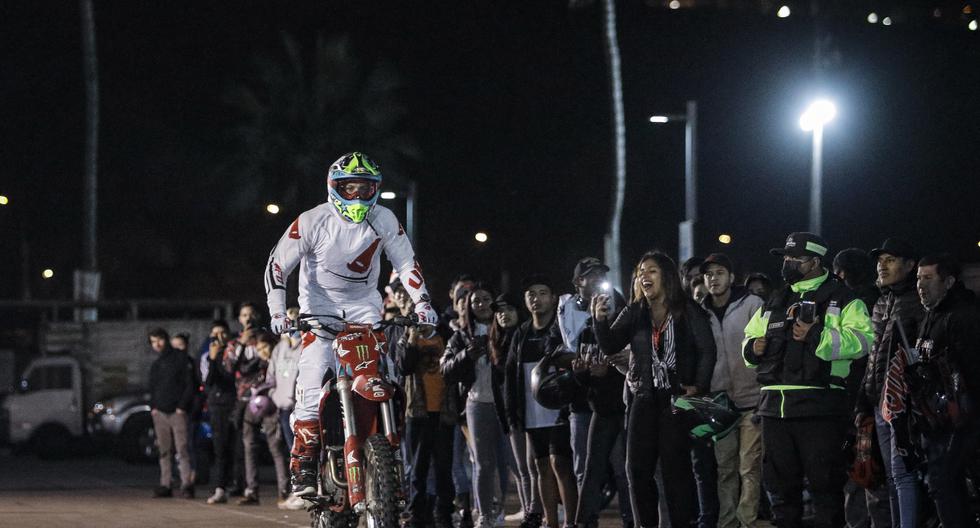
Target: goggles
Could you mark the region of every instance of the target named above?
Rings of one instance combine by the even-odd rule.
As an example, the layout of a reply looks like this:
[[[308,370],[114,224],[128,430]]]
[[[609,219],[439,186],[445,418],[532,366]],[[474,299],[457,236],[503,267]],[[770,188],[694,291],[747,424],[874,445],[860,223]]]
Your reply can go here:
[[[345,178],[347,179],[336,180],[330,183],[336,191],[344,200],[355,200],[370,201],[377,194],[378,183],[372,180],[357,178]]]

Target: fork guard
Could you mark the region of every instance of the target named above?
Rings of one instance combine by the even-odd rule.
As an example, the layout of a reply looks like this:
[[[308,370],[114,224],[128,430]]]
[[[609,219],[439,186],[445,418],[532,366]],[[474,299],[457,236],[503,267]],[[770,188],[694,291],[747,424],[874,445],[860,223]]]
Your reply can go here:
[[[365,375],[359,375],[354,380],[352,389],[357,394],[367,400],[375,402],[389,401],[395,393],[395,388],[390,384],[378,377],[369,377]]]

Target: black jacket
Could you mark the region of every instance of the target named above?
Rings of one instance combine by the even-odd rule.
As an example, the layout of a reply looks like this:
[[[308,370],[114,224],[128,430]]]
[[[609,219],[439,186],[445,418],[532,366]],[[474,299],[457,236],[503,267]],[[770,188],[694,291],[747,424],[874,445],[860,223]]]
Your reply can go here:
[[[209,408],[219,407],[230,408],[234,407],[237,399],[236,390],[236,382],[233,368],[229,368],[223,358],[223,352],[215,359],[208,358],[209,365],[208,374],[204,382],[207,401]]]
[[[626,382],[634,396],[652,394],[654,390],[652,371],[652,327],[649,310],[645,299],[627,306],[612,325],[605,321],[596,322],[595,330],[601,351],[608,356],[617,353],[628,345],[632,346]],[[690,298],[685,304],[682,316],[674,318],[675,332],[675,347],[677,366],[676,376],[671,379],[672,391],[676,393],[682,392],[680,385],[696,386],[700,394],[708,392],[716,358],[716,346],[706,313]]]
[[[468,330],[462,329],[454,333],[450,339],[440,362],[440,368],[447,386],[457,385],[461,400],[459,407],[460,412],[464,412],[466,398],[472,385],[476,381],[475,361],[468,355],[467,350],[480,349],[479,354],[485,354],[489,356],[489,350],[486,339],[475,339]],[[491,382],[495,408],[498,418],[505,432],[509,432],[508,425],[503,415],[504,405],[501,389],[504,375],[500,365],[494,365],[490,362]]]
[[[882,290],[882,294],[872,308],[872,322],[875,338],[868,357],[866,368],[857,397],[855,412],[870,414],[874,408],[880,405],[885,377],[892,357],[902,343],[899,331],[894,323],[900,320],[906,335],[912,346],[925,313],[915,287],[916,279],[914,274],[910,273],[909,277],[901,283]]]
[[[917,346],[923,357],[945,354],[953,371],[958,372],[963,388],[974,403],[980,395],[980,314],[974,293],[963,286],[958,280],[948,294],[934,309],[927,311],[918,333],[919,337]]]
[[[544,356],[530,357],[524,345],[528,336],[532,329],[533,320],[528,320],[518,326],[512,338],[504,371],[503,397],[505,420],[510,427],[523,431],[525,422],[525,403],[526,385],[531,382],[525,378],[523,363],[540,361]],[[549,325],[540,332],[548,336],[544,349],[545,353],[555,350],[561,341],[552,330],[558,325],[557,317],[553,317]]]
[[[195,389],[194,377],[192,372],[194,367],[186,353],[174,349],[168,346],[151,365],[149,382],[150,388],[150,407],[166,413],[175,412],[178,408],[185,411],[190,411]]]

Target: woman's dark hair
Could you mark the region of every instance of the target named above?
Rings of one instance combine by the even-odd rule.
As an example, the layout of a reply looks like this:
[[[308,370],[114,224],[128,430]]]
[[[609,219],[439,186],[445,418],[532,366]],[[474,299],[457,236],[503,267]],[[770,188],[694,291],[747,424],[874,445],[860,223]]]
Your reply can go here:
[[[493,365],[497,366],[501,364],[505,361],[508,352],[507,347],[510,344],[507,342],[508,330],[502,327],[497,320],[495,311],[494,317],[489,330],[489,340],[490,358]],[[511,306],[515,311],[519,313],[516,307]],[[518,319],[518,324],[521,322]]]
[[[639,269],[641,264],[646,261],[651,260],[657,264],[661,271],[660,275],[665,296],[665,303],[668,310],[674,317],[682,317],[687,298],[681,285],[679,271],[676,264],[670,256],[658,250],[646,252],[638,261],[633,271],[633,294],[630,302],[640,302],[646,304],[646,300],[637,286],[636,282],[639,275]]]
[[[464,309],[460,316],[461,327],[472,333],[475,328],[476,319],[472,311],[472,298],[477,292],[482,291],[489,293],[491,299],[494,297],[492,289],[481,284],[476,284],[466,295]]]
[[[258,334],[256,338],[258,342],[264,342],[268,344],[272,347],[275,347],[278,343],[278,339],[272,333],[263,331]]]

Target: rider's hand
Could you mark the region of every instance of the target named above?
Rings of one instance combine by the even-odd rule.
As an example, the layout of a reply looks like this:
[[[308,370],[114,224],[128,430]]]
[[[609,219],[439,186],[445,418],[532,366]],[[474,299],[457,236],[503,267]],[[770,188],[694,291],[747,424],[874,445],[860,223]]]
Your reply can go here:
[[[291,325],[291,322],[285,313],[277,313],[272,315],[271,322],[270,321],[271,332],[275,335],[281,335],[287,332]]]
[[[435,332],[435,328],[438,323],[438,316],[429,302],[420,302],[415,305],[414,313],[417,317],[417,321],[422,336],[429,339]]]

